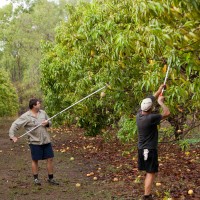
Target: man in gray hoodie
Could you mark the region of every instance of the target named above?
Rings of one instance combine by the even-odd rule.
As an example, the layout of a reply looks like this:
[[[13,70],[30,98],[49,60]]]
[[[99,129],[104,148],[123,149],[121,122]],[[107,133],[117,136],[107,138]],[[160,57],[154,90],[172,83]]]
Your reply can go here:
[[[52,185],[60,185],[53,178],[53,159],[54,155],[49,134],[47,131],[47,127],[51,126],[51,122],[45,111],[41,110],[40,108],[41,104],[39,100],[34,98],[29,101],[29,111],[23,114],[17,119],[13,122],[11,126],[9,131],[9,135],[10,139],[14,142],[18,142],[18,138],[15,135],[18,130],[22,127],[24,127],[26,131],[34,130],[27,134],[32,158],[32,169],[34,180],[34,184],[37,185],[41,185],[41,183],[39,179],[38,178],[38,161],[41,160],[47,160],[48,182]],[[36,128],[34,127],[39,126]]]

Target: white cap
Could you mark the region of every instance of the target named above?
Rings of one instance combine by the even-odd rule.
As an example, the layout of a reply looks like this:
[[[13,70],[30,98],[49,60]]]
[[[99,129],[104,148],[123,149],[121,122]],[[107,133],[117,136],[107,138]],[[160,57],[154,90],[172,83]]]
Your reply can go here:
[[[143,99],[143,100],[141,104],[141,109],[142,111],[146,111],[150,110],[153,104],[152,100],[150,99],[152,98],[147,98]]]

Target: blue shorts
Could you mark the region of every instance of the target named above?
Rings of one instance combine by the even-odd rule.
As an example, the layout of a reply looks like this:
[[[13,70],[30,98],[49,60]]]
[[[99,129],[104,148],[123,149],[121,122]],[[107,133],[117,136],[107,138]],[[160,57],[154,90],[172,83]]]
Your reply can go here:
[[[32,160],[42,160],[50,158],[53,158],[54,156],[54,155],[51,143],[47,143],[49,144],[39,145],[37,145],[29,144],[31,152]]]

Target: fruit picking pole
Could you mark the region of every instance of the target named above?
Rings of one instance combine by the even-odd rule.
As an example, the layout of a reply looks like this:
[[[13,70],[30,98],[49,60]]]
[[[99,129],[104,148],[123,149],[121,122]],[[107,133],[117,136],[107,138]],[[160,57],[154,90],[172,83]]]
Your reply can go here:
[[[164,85],[166,85],[167,79],[169,74],[170,66],[169,64],[168,67],[165,78],[164,83]],[[163,87],[161,94],[162,97],[164,90],[164,89]]]
[[[88,98],[96,93],[97,93],[109,85],[106,84],[106,86],[104,86],[92,93],[80,100],[68,107],[58,113],[51,117],[52,118],[47,119],[47,121],[49,121],[54,118],[58,115],[64,112],[77,104]],[[22,135],[17,138],[20,138],[28,134],[29,133],[42,125],[42,123],[38,125],[32,129],[28,131]]]

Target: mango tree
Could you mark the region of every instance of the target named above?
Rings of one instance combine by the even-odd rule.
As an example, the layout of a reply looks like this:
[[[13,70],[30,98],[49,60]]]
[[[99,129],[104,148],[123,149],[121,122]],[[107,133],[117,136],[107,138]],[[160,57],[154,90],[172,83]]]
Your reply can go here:
[[[147,95],[154,92],[164,80],[167,67],[171,66],[170,74],[167,84],[167,89],[165,92],[166,102],[170,108],[172,115],[169,121],[174,127],[175,134],[180,129],[186,133],[188,130],[185,124],[189,116],[193,126],[196,126],[199,118],[200,105],[199,102],[200,94],[199,87],[200,81],[199,76],[200,70],[199,35],[199,22],[200,14],[198,9],[200,5],[199,1],[179,1],[173,0],[169,1],[123,0],[125,1],[113,0],[102,0],[89,3],[80,3],[75,6],[67,6],[67,13],[68,11],[67,21],[62,23],[57,29],[56,39],[55,43],[47,42],[43,43],[43,57],[40,65],[42,72],[42,87],[45,95],[49,113],[52,115],[56,113],[100,87],[106,83],[110,83],[110,87],[101,95],[96,95],[78,105],[73,109],[57,118],[57,122],[66,122],[71,123],[78,119],[78,124],[85,128],[88,135],[95,135],[103,130],[106,125],[115,126],[120,124],[119,137],[126,140],[130,140],[135,132],[135,116],[141,100]]]

